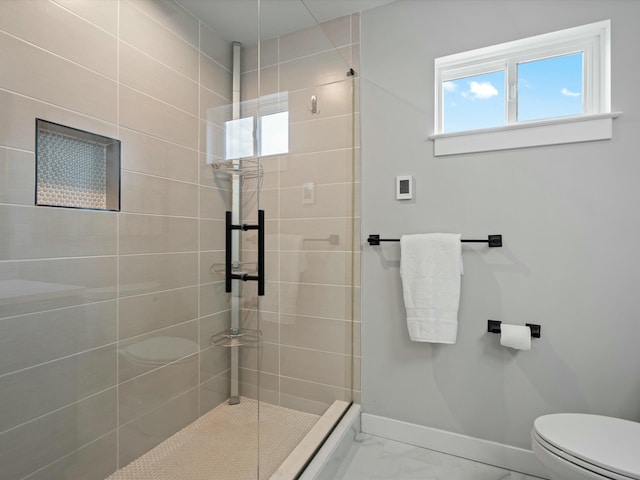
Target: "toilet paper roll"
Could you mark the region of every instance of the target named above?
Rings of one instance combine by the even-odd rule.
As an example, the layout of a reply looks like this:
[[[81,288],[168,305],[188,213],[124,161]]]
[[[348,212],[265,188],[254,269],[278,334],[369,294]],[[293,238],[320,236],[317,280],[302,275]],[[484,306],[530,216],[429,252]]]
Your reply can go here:
[[[500,342],[502,346],[504,346],[519,350],[531,350],[531,329],[527,326],[503,324],[501,326],[501,333]]]

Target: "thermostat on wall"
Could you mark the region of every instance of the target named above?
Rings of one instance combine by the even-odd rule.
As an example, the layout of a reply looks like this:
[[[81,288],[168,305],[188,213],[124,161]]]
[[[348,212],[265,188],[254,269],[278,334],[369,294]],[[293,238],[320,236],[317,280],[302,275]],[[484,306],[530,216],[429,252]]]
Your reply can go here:
[[[396,198],[399,200],[404,200],[411,199],[413,194],[413,176],[396,176]]]

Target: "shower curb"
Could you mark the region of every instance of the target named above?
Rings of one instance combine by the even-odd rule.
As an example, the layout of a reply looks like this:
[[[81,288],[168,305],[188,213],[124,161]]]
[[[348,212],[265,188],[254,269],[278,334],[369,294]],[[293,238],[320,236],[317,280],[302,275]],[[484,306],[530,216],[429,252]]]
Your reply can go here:
[[[349,451],[354,442],[356,436],[360,431],[360,422],[361,406],[358,404],[352,404],[308,465],[298,478],[301,480],[332,480]]]

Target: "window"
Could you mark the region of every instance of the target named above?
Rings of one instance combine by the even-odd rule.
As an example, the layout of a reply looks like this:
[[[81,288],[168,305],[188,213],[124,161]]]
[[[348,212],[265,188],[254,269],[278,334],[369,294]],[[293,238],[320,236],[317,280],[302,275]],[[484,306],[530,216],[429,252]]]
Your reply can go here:
[[[435,59],[435,133],[431,138],[436,142],[435,151],[436,155],[484,151],[611,138],[611,118],[610,93],[610,20],[489,47]]]
[[[230,162],[236,160],[289,153],[289,131],[288,92],[285,91],[261,96],[256,99],[243,100],[238,106],[239,112],[235,112],[234,106],[230,103],[206,109],[206,160],[208,164],[215,164],[219,162]],[[231,119],[235,115],[239,115],[239,118]]]

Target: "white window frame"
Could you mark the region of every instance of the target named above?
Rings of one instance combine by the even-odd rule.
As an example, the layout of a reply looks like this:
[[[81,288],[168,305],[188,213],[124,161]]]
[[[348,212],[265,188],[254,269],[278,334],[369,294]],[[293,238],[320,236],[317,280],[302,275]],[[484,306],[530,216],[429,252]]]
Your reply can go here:
[[[435,133],[428,138],[434,140],[434,155],[445,155],[597,140],[612,138],[612,119],[621,113],[611,113],[610,19],[603,21],[506,43],[442,57],[435,59]],[[572,54],[583,53],[583,114],[528,121],[517,121],[517,67],[519,63]],[[443,132],[444,82],[497,71],[505,71],[505,126],[447,133]]]

